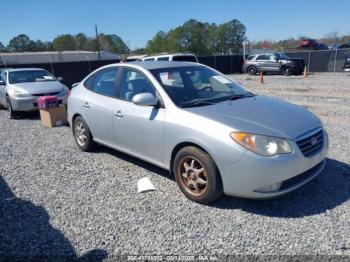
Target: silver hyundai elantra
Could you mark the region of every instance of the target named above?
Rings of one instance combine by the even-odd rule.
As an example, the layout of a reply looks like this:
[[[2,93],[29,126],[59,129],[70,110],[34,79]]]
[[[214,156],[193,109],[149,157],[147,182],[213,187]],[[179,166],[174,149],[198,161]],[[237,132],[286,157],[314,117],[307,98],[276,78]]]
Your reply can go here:
[[[328,145],[328,136],[319,118],[306,109],[275,98],[253,94],[231,79],[209,67],[199,64],[184,62],[158,62],[140,62],[108,65],[97,70],[88,76],[72,90],[68,100],[68,117],[77,145],[84,151],[91,151],[97,143],[113,148],[139,158],[168,170],[173,174],[180,189],[190,200],[205,204],[215,200],[224,193],[228,195],[258,199],[275,197],[291,191],[303,185],[318,175],[325,167]]]

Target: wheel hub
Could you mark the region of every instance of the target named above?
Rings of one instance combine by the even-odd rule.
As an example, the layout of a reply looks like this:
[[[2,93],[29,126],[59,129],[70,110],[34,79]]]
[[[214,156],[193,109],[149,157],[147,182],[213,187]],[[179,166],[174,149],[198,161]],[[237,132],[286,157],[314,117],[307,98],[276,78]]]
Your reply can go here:
[[[179,172],[181,172],[181,183],[187,191],[193,195],[198,196],[202,195],[206,190],[207,188],[207,175],[206,171],[200,161],[192,157],[185,157],[180,161]]]

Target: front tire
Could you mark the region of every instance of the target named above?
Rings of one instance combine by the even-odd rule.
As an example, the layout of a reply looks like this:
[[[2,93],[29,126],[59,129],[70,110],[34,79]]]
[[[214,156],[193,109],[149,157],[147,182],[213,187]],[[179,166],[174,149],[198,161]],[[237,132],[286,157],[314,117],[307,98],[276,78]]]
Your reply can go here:
[[[175,178],[178,185],[183,194],[192,201],[202,204],[208,204],[214,201],[223,194],[223,190],[221,178],[217,167],[213,159],[204,151],[196,147],[189,146],[181,149],[175,156],[173,166],[173,173],[175,174]]]
[[[6,108],[8,112],[8,117],[9,119],[13,119],[17,117],[17,113],[14,111],[13,110],[10,99],[8,96],[6,99]]]
[[[282,74],[285,76],[290,76],[292,74],[291,69],[290,67],[286,66],[282,68]]]
[[[94,141],[89,128],[87,124],[84,119],[80,116],[78,116],[74,121],[73,128],[73,132],[75,140],[79,148],[83,151],[88,152],[95,148],[96,145]]]

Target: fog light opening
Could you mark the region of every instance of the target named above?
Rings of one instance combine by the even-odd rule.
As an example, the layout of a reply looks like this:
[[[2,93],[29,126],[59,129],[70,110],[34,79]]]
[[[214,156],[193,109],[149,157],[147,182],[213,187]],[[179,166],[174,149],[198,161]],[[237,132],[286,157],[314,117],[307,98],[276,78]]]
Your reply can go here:
[[[280,182],[281,183],[276,183],[271,185],[259,188],[253,191],[260,193],[270,193],[277,192],[281,187],[282,183]]]

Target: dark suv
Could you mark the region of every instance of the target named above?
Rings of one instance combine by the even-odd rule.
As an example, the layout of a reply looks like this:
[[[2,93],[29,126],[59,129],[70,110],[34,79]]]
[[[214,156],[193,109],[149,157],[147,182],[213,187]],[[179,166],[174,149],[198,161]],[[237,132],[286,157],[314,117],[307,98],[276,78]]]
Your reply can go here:
[[[260,72],[281,73],[285,75],[297,74],[301,74],[303,72],[305,65],[304,60],[300,58],[290,58],[286,55],[282,53],[267,53],[263,54],[249,55],[248,57],[244,62],[243,68],[243,72],[252,75],[257,74],[255,73]]]

